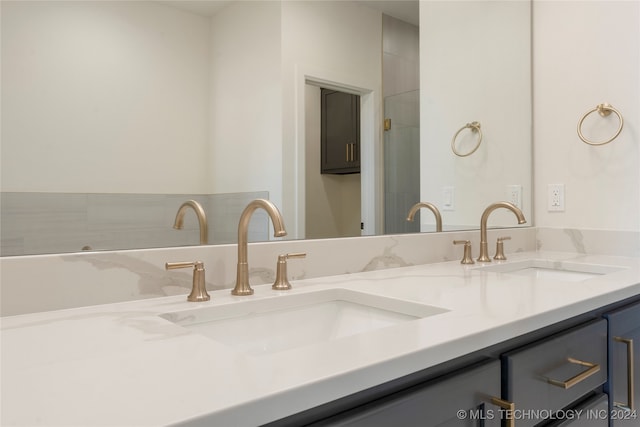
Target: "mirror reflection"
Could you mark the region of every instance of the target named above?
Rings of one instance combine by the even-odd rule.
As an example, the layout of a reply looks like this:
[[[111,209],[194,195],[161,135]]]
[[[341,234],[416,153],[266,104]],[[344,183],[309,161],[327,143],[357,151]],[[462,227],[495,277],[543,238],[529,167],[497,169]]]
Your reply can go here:
[[[531,215],[530,5],[528,1],[415,2],[411,1],[168,1],[148,2],[2,1],[2,29],[2,256],[199,244],[199,222],[194,212],[185,213],[183,230],[172,229],[177,210],[187,200],[197,201],[207,214],[210,244],[236,242],[239,215],[250,200],[265,197],[281,209],[290,238],[321,238],[436,230],[436,216],[423,208],[410,223],[405,218],[416,202],[427,202],[439,207],[444,231],[479,227],[481,210],[496,200],[518,200],[528,219]],[[359,96],[359,140],[355,144],[360,173],[321,174],[322,88]],[[473,155],[459,158],[451,150],[451,139],[460,128],[475,120],[482,124],[483,142]],[[255,213],[249,228],[249,241],[270,239],[268,217]],[[461,131],[456,144],[462,148],[475,143],[475,134]],[[496,216],[490,226],[514,226],[512,218]]]

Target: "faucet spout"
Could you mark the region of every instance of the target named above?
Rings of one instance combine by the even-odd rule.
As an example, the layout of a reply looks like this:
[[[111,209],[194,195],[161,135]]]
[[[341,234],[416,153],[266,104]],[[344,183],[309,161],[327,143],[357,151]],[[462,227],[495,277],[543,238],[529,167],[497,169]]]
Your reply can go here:
[[[441,233],[442,229],[442,218],[440,213],[437,207],[431,203],[427,202],[418,202],[412,206],[409,212],[407,217],[407,221],[413,221],[416,214],[420,208],[426,208],[432,211],[435,217],[436,223],[436,231]]]
[[[518,224],[523,224],[527,222],[521,210],[513,204],[509,202],[501,201],[503,202],[497,202],[490,205],[486,208],[481,217],[480,232],[481,232],[480,251],[480,255],[477,261],[484,262],[491,262],[491,259],[488,255],[487,230],[487,222],[490,215],[493,211],[499,208],[505,208],[513,212],[516,216],[518,220]]]
[[[231,292],[234,295],[251,295],[255,291],[249,286],[248,252],[248,228],[251,217],[254,211],[259,208],[263,209],[268,213],[274,228],[274,237],[281,237],[287,235],[281,213],[273,203],[264,199],[255,199],[249,203],[241,214],[238,227],[238,257],[236,285]]]
[[[184,217],[188,208],[192,208],[195,212],[199,222],[200,238],[200,244],[208,244],[208,225],[207,221],[206,214],[203,208],[197,201],[193,200],[188,200],[182,204],[177,212],[173,228],[176,229],[182,229],[183,227]]]

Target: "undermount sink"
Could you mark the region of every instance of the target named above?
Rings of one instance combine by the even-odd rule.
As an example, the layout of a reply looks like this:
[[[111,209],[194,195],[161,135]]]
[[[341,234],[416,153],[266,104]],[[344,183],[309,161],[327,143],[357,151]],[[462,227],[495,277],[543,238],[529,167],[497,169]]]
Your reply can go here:
[[[523,276],[544,279],[551,279],[564,281],[576,282],[619,271],[623,268],[619,267],[597,264],[580,263],[567,261],[560,261],[544,259],[533,259],[494,265],[478,267],[480,270],[513,274]]]
[[[282,295],[260,299],[254,299],[236,303],[161,314],[162,318],[247,354],[254,356],[274,353],[295,348],[338,339],[393,325],[400,323],[443,313],[449,310],[437,307],[340,288],[334,288],[305,293]]]

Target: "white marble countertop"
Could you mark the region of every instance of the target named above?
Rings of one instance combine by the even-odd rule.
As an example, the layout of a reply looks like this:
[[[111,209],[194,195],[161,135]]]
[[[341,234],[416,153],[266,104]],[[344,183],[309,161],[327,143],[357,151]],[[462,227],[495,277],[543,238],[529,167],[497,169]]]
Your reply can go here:
[[[592,310],[640,294],[640,259],[550,252],[510,254],[509,263],[533,258],[621,267],[618,271],[575,282],[542,279],[479,270],[480,264],[464,266],[455,261],[296,281],[292,281],[293,291],[275,292],[268,285],[254,286],[255,295],[235,298],[226,290],[211,292],[211,302],[189,304],[183,295],[1,318],[2,426],[62,425],[67,426],[137,426],[174,424],[205,416],[210,425],[254,426],[272,421],[469,353]],[[158,317],[162,313],[206,307],[222,306],[337,287],[346,288],[442,308],[445,312],[356,335],[254,357]]]

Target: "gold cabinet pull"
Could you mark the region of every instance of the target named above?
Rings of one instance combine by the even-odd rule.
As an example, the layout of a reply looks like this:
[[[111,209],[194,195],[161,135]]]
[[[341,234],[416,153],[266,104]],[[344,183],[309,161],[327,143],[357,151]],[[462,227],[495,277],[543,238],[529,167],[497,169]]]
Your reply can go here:
[[[491,398],[491,403],[507,411],[506,427],[515,427],[515,420],[514,415],[515,407],[515,403],[494,397]]]
[[[355,148],[356,144],[354,143],[347,143],[345,147],[346,149],[345,156],[346,154],[346,161],[349,162],[354,162],[355,160]]]
[[[583,361],[569,357],[567,362],[574,364],[587,367],[588,369],[584,371],[565,381],[557,380],[551,378],[547,378],[548,383],[560,387],[564,389],[568,389],[583,381],[593,375],[600,371],[600,366],[601,365]]]
[[[626,344],[627,348],[627,383],[628,403],[627,405],[614,401],[614,405],[619,408],[630,411],[634,411],[635,405],[634,399],[635,395],[634,386],[634,360],[633,339],[628,339],[620,337],[614,337],[614,341]]]

